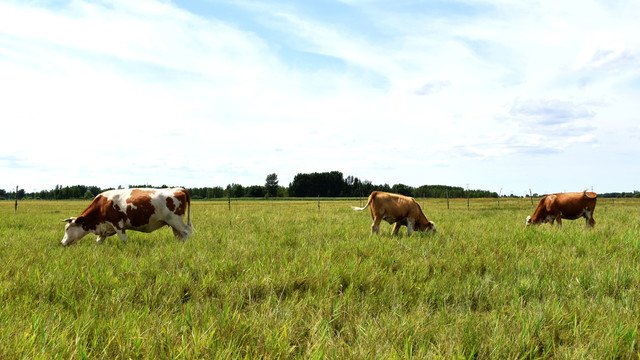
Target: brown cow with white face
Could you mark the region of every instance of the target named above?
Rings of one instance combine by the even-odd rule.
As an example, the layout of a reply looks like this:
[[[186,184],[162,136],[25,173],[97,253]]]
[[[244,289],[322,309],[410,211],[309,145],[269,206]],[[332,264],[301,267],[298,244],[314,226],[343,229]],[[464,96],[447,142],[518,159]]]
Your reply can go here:
[[[413,198],[403,195],[377,191],[373,191],[369,197],[366,205],[361,208],[357,207],[353,207],[354,210],[360,211],[370,207],[371,216],[374,221],[371,228],[373,233],[379,233],[379,226],[382,220],[395,225],[391,234],[396,235],[402,225],[407,227],[409,237],[414,230],[425,232],[431,231],[436,232],[435,224],[427,219],[423,213],[418,203]]]
[[[153,189],[141,189],[108,190],[96,196],[91,204],[77,218],[73,217],[62,221],[67,223],[64,237],[61,241],[62,245],[71,245],[89,233],[97,234],[97,243],[102,242],[106,237],[117,234],[122,241],[126,243],[127,237],[125,230],[132,230],[150,233],[168,224],[173,230],[174,236],[178,239],[187,240],[192,229],[190,213],[190,197],[187,191],[181,188]],[[187,213],[187,224],[183,223],[185,212]]]
[[[584,190],[583,192],[565,193],[561,193],[546,195],[541,199],[537,208],[532,216],[527,216],[526,225],[548,223],[552,224],[556,220],[558,227],[562,226],[561,219],[575,220],[581,217],[586,218],[586,227],[592,227],[596,224],[593,216],[598,194]]]

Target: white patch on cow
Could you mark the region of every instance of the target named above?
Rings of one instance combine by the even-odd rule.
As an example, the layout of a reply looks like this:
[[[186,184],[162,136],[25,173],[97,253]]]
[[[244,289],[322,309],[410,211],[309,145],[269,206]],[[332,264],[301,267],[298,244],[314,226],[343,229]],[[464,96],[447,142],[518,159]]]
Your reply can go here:
[[[531,216],[527,216],[526,221],[526,225],[530,225],[531,223]]]

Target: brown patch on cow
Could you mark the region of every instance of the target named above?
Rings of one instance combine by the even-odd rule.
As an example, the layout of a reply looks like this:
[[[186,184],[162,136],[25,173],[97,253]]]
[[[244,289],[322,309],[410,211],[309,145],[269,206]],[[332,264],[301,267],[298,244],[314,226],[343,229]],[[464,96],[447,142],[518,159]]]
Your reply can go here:
[[[175,205],[172,197],[167,197],[166,201],[166,205],[168,209],[172,212],[175,210]]]
[[[121,230],[120,221],[126,221],[127,215],[112,201],[101,195],[98,195],[88,207],[83,212],[78,218],[82,220],[77,223],[81,223],[84,230],[89,231],[96,230],[98,225],[108,222],[112,223],[118,230]]]
[[[139,227],[148,224],[151,216],[156,211],[151,201],[151,194],[155,194],[155,190],[147,190],[133,189],[129,198],[126,199],[127,207],[126,214],[129,219],[132,226],[135,227]]]
[[[184,215],[186,211],[186,207],[190,202],[190,197],[187,191],[185,190],[178,190],[174,192],[174,196],[180,203],[180,204],[174,212],[175,214],[180,216]]]

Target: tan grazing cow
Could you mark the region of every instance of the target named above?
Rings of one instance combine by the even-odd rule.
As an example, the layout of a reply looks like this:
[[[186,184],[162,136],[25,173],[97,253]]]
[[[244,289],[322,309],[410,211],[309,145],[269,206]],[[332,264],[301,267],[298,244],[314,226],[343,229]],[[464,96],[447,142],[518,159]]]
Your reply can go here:
[[[117,234],[122,241],[126,243],[127,237],[125,230],[132,230],[149,233],[165,226],[171,226],[176,239],[187,240],[193,227],[190,215],[190,197],[187,191],[181,188],[169,188],[165,189],[127,189],[106,191],[96,196],[91,204],[84,210],[80,216],[61,220],[67,223],[64,237],[61,242],[65,246],[73,243],[90,233],[97,235],[97,242],[100,243],[106,237]],[[187,223],[183,222],[185,213],[187,214]]]
[[[597,194],[593,192],[587,192],[585,189],[583,192],[565,193],[561,193],[546,195],[541,199],[537,208],[532,216],[527,216],[526,225],[548,223],[552,224],[556,220],[558,227],[562,226],[561,219],[575,220],[581,217],[586,218],[586,227],[592,227],[596,224],[593,215],[597,199]]]
[[[369,207],[373,221],[372,228],[372,233],[379,233],[379,227],[382,220],[394,225],[392,234],[396,235],[402,225],[407,227],[409,237],[414,230],[423,232],[436,231],[434,222],[428,220],[422,211],[418,203],[413,198],[403,195],[377,191],[373,191],[369,197],[366,205],[361,208],[357,207],[353,207],[354,210],[360,211]]]

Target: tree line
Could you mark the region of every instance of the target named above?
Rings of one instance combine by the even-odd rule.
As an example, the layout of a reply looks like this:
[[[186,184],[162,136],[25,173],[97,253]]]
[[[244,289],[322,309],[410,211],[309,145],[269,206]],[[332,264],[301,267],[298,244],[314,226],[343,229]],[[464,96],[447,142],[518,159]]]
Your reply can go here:
[[[218,186],[210,187],[186,188],[193,199],[250,198],[295,197],[366,197],[374,190],[397,193],[413,197],[430,198],[497,198],[500,194],[486,190],[471,190],[453,186],[441,185],[424,185],[417,187],[401,184],[374,184],[368,180],[362,180],[353,176],[344,177],[341,171],[330,172],[298,173],[287,187],[281,186],[275,173],[267,175],[264,185],[243,186],[239,184],[230,184],[225,187]],[[42,199],[46,200],[91,199],[101,192],[115,188],[102,188],[95,186],[78,185],[68,186],[57,185],[54,189],[28,193],[23,189],[19,189],[17,193],[18,199]],[[609,198],[640,197],[640,191],[598,194],[599,197]],[[16,192],[0,189],[0,200],[16,199]],[[128,188],[144,187],[155,188],[164,188],[168,185],[155,186],[145,184],[141,185],[129,185]],[[521,197],[513,194],[509,197]]]
[[[294,177],[293,182],[289,184],[288,192],[289,196],[296,197],[312,197],[316,196],[327,197],[366,197],[374,190],[397,193],[408,196],[414,197],[437,198],[443,198],[447,196],[447,191],[450,198],[461,198],[470,197],[475,198],[498,197],[497,193],[485,190],[466,190],[461,187],[448,186],[444,185],[423,185],[418,187],[414,187],[403,184],[396,184],[391,186],[388,184],[374,184],[368,180],[360,180],[359,178],[351,176],[343,177],[342,173],[338,171],[333,172],[298,174]]]

